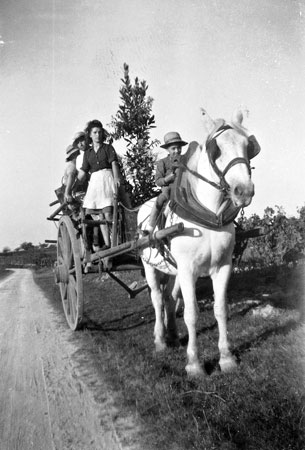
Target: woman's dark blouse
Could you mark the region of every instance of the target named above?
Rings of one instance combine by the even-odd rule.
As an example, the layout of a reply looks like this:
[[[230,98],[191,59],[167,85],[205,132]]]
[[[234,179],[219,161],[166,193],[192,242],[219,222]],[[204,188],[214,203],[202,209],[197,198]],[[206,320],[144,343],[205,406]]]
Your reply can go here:
[[[87,173],[93,173],[103,169],[112,169],[112,162],[117,162],[118,160],[117,155],[113,147],[109,144],[103,143],[97,152],[91,147],[86,151],[84,153],[83,162],[81,170]]]

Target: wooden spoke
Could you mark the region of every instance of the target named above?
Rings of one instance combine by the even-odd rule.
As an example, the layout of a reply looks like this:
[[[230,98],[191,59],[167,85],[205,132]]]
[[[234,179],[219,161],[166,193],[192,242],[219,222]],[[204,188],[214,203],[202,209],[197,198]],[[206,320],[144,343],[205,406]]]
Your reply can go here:
[[[68,303],[70,314],[73,322],[73,319],[74,321],[77,314],[76,308],[77,300],[77,285],[75,281],[75,279],[72,275],[70,276],[69,277],[68,296]]]

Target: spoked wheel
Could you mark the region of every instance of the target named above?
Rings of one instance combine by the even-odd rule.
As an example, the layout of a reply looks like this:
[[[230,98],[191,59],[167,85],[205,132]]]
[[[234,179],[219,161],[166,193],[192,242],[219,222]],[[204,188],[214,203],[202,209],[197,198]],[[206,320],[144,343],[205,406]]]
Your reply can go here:
[[[75,229],[69,216],[63,215],[59,222],[57,249],[57,265],[55,269],[55,276],[60,289],[64,312],[69,326],[72,330],[76,330],[82,327],[83,313],[83,301],[84,303],[81,259],[81,239],[80,235]]]

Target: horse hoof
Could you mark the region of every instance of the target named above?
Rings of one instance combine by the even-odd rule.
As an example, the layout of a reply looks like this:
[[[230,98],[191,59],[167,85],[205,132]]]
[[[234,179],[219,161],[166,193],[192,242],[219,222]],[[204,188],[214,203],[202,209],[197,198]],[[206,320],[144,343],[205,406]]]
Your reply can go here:
[[[219,364],[222,372],[227,373],[233,372],[233,371],[237,369],[238,366],[235,358],[232,356],[233,357],[228,357],[220,359]]]
[[[205,378],[206,374],[206,373],[202,368],[200,365],[188,364],[185,369],[187,373],[188,377],[194,379],[194,378],[199,379]]]

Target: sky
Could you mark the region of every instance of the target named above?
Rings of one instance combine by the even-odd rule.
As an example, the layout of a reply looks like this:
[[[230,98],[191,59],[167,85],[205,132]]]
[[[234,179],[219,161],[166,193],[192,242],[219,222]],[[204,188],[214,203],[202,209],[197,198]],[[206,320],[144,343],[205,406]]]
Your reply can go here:
[[[253,161],[253,178],[256,193],[251,205],[244,211],[246,216],[256,213],[262,215],[266,207],[282,206],[288,216],[297,216],[297,209],[305,205],[305,90],[304,85],[305,63],[305,0],[35,0],[1,0],[0,11],[0,149],[1,153],[0,176],[0,251],[6,246],[14,249],[25,241],[37,244],[57,237],[56,225],[46,219],[53,210],[49,205],[55,198],[54,190],[60,186],[65,164],[65,150],[76,132],[83,129],[88,121],[96,118],[102,121],[106,130],[120,103],[119,91],[125,61],[129,66],[131,79],[147,80],[149,95],[154,99],[153,110],[157,124],[151,136],[162,141],[166,131],[178,131],[185,141],[201,140],[202,130],[199,107],[204,107],[212,118],[221,117],[229,121],[234,110],[242,104],[249,109],[249,117],[245,124],[261,145],[262,151]],[[125,148],[121,141],[113,145],[121,155]]]

